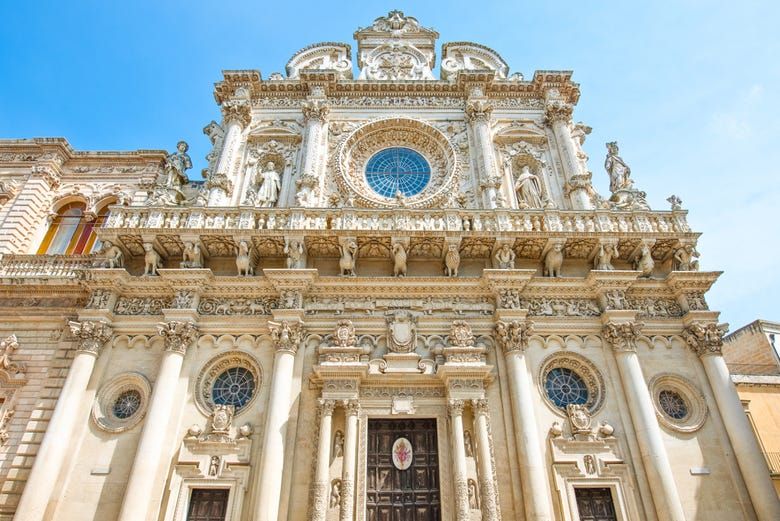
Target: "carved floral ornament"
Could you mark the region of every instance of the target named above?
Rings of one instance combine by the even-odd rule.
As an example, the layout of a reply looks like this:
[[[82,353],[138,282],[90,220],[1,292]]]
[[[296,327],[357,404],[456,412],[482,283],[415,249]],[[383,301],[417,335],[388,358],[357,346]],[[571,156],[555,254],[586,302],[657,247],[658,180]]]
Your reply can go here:
[[[465,321],[461,320],[457,320],[452,323],[449,336],[449,341],[451,345],[459,347],[474,347],[474,336],[470,325]]]
[[[624,323],[609,322],[603,328],[602,332],[603,336],[612,346],[616,352],[623,352],[636,351],[636,341],[640,334],[643,324],[635,322],[622,322]]]
[[[533,331],[533,323],[529,321],[519,321],[515,320],[510,322],[500,321],[495,325],[495,331],[498,342],[505,353],[509,353],[519,351],[523,351],[527,348],[529,338]]]
[[[98,355],[100,350],[112,335],[113,331],[108,322],[102,321],[70,321],[68,324],[72,335],[79,341],[79,345],[78,350]]]
[[[351,320],[339,320],[333,334],[333,341],[335,346],[342,347],[352,347],[356,345],[356,338],[354,325],[353,325]]]
[[[724,327],[715,323],[693,322],[683,331],[683,336],[687,344],[697,355],[701,357],[709,355],[721,355],[723,342]]]
[[[169,321],[158,324],[158,334],[164,338],[165,346],[165,350],[185,354],[187,349],[198,334],[198,328],[194,323],[186,321]]]

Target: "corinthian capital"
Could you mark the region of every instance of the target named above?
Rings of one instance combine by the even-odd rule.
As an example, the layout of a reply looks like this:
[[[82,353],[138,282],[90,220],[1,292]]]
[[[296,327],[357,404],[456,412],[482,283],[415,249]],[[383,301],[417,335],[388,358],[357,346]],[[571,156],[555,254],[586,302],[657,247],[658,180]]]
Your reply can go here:
[[[169,321],[158,324],[158,334],[164,338],[165,344],[165,350],[184,354],[198,333],[198,328],[194,323],[186,321]]]
[[[475,416],[481,416],[479,415],[489,416],[489,407],[487,399],[472,399],[471,402],[472,410]]]
[[[100,350],[112,335],[113,331],[108,322],[102,321],[70,321],[68,324],[73,336],[79,340],[79,345],[78,350],[95,354],[99,354]]]
[[[464,410],[465,402],[464,400],[454,399],[450,399],[447,406],[450,417],[458,416],[462,415]]]
[[[604,325],[602,335],[612,346],[615,352],[621,352],[636,351],[636,341],[644,324],[635,322],[624,322],[618,323],[614,322],[610,322]]]
[[[710,355],[721,355],[723,342],[723,328],[715,323],[692,322],[683,333],[686,342],[691,349],[700,357]]]
[[[280,352],[289,352],[293,354],[297,352],[298,347],[305,334],[305,328],[302,322],[287,322],[289,321],[273,322],[269,321],[268,324],[276,350]]]
[[[533,324],[529,321],[521,322],[516,320],[509,322],[499,321],[495,327],[495,333],[499,344],[504,352],[508,353],[520,351],[525,351],[528,345],[528,340],[533,331]]]
[[[313,120],[323,122],[326,120],[330,110],[330,106],[323,100],[313,99],[304,102],[302,105],[302,111],[305,121]]]
[[[493,108],[489,102],[485,100],[476,99],[467,101],[465,112],[469,122],[488,122],[491,116]]]
[[[573,107],[572,105],[561,100],[551,100],[546,103],[545,108],[545,119],[547,124],[551,124],[557,121],[563,121],[565,122],[570,120],[573,112]]]
[[[221,107],[224,120],[227,123],[234,121],[238,122],[244,128],[248,126],[251,120],[251,109],[249,103],[243,101],[231,100],[223,103]]]

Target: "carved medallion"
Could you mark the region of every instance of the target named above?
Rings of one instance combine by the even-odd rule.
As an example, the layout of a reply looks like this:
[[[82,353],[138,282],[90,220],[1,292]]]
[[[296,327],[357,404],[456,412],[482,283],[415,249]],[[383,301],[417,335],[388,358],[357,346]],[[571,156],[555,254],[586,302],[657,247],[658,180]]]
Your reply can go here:
[[[411,465],[413,460],[413,450],[410,441],[406,438],[400,436],[393,444],[392,449],[392,458],[394,466],[401,471],[408,469]]]
[[[417,335],[416,320],[409,311],[396,311],[392,316],[387,317],[388,331],[388,349],[394,353],[409,353],[415,351]]]

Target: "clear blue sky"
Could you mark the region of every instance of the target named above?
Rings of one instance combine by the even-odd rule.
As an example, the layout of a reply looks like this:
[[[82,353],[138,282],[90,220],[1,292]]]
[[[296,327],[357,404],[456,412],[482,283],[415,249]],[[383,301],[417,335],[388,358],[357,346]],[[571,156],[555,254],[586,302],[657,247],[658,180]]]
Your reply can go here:
[[[780,236],[778,232],[780,105],[780,5],[777,1],[554,2],[455,0],[444,2],[325,2],[321,1],[187,2],[10,2],[0,2],[0,137],[64,136],[78,149],[173,149],[178,139],[188,140],[197,173],[204,165],[209,142],[200,130],[209,121],[220,117],[211,92],[223,69],[260,69],[264,76],[283,69],[290,56],[300,48],[318,41],[352,41],[352,31],[396,7],[441,33],[441,42],[471,40],[499,51],[513,70],[531,77],[535,69],[573,69],[583,93],[574,117],[594,127],[586,145],[597,189],[607,194],[607,179],[602,167],[606,141],[616,139],[639,187],[647,191],[652,207],[667,209],[665,198],[673,192],[682,198],[693,227],[704,234],[700,242],[703,269],[726,271],[709,296],[710,303],[734,329],[758,317],[780,320]]]

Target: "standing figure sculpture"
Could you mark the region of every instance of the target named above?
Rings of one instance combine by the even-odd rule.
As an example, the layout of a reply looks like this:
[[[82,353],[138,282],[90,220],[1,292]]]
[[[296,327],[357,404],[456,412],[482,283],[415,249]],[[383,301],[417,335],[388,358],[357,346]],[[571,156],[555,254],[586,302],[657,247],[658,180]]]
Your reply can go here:
[[[610,142],[606,144],[608,152],[605,161],[605,168],[610,178],[610,190],[613,194],[620,190],[630,190],[633,186],[633,181],[629,178],[631,171],[629,167],[619,155],[619,150],[617,142]]]
[[[404,247],[401,243],[397,242],[393,244],[392,251],[394,259],[394,266],[393,275],[396,277],[402,277],[406,276],[407,270],[407,255],[406,251]]]
[[[498,249],[494,255],[495,263],[497,269],[515,269],[515,262],[516,254],[509,245],[505,243]]]
[[[518,204],[521,209],[526,208],[541,208],[544,206],[542,198],[541,184],[538,177],[530,171],[530,166],[526,165],[522,167],[520,175],[516,179],[514,187],[517,195]]]
[[[165,163],[166,180],[165,183],[166,188],[177,190],[181,189],[182,185],[188,181],[186,170],[192,168],[192,163],[190,157],[187,153],[189,146],[184,140],[177,143],[177,152],[169,154],[166,158]]]
[[[285,243],[284,252],[287,255],[286,264],[287,269],[301,269],[305,268],[305,264],[304,249],[302,241],[296,240],[293,239]]]
[[[619,256],[619,253],[615,244],[608,243],[606,244],[601,244],[597,253],[594,259],[594,270],[614,270],[614,267],[611,263],[612,259]]]
[[[258,187],[255,202],[256,206],[268,208],[274,206],[277,201],[281,187],[281,179],[280,175],[276,170],[275,164],[271,161],[267,162],[263,171],[258,174]]]

